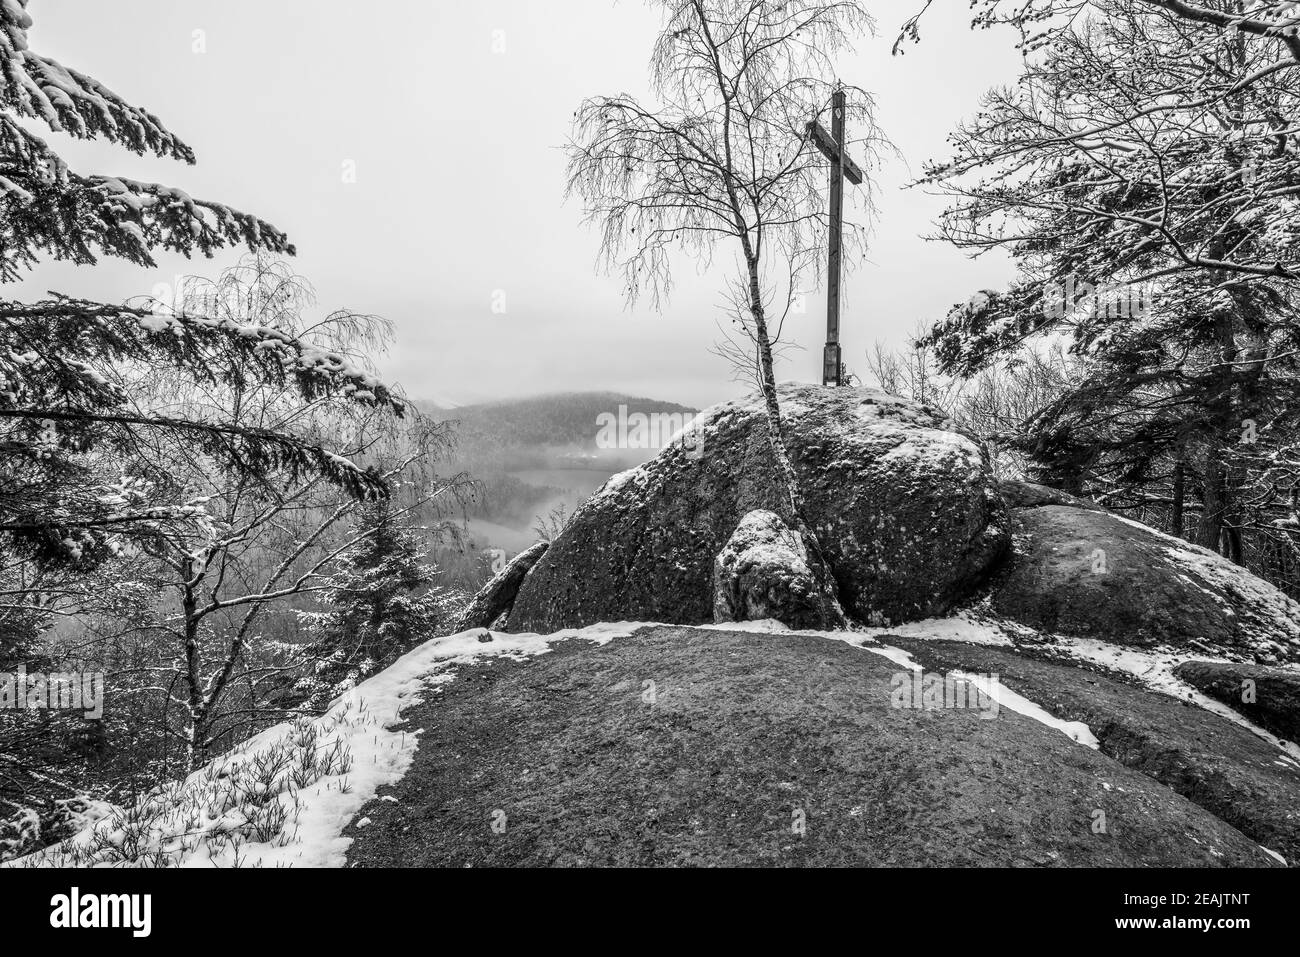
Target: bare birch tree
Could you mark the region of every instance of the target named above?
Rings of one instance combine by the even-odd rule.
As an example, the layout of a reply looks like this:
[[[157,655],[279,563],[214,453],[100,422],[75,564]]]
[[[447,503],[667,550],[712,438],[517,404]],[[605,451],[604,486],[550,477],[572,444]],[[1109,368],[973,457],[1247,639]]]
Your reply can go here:
[[[190,768],[201,764],[219,738],[243,722],[252,725],[278,712],[264,700],[298,662],[292,654],[272,654],[275,617],[330,591],[329,577],[340,561],[365,544],[375,529],[354,520],[367,501],[343,494],[320,476],[287,483],[279,475],[234,470],[172,433],[158,433],[138,457],[139,478],[122,492],[129,498],[141,484],[188,516],[187,520],[157,521],[151,536],[142,536],[143,578],[162,599],[157,620],[143,623],[156,662],[140,668],[162,682],[135,689],[161,695],[183,715],[178,733],[164,720],[166,733],[178,735]],[[436,475],[434,461],[450,442],[449,427],[409,413],[406,420],[327,396],[303,403],[290,385],[257,381],[196,385],[168,368],[140,368],[122,390],[141,406],[231,427],[276,431],[305,442],[328,440],[347,461],[364,462],[389,491],[388,515],[398,521],[460,493],[466,479]],[[390,338],[389,324],[377,317],[342,311],[313,318],[314,293],[309,283],[282,263],[252,255],[211,282],[191,277],[176,294],[177,304],[152,303],[160,311],[247,318],[363,367],[368,354],[382,353]]]
[[[569,149],[568,194],[582,199],[588,220],[602,228],[602,267],[622,276],[630,303],[647,294],[657,308],[672,288],[671,259],[681,253],[709,265],[720,247],[728,246],[737,266],[727,290],[730,315],[753,350],[753,367],[764,401],[773,457],[785,500],[775,505],[804,537],[819,562],[821,551],[804,518],[799,484],[782,436],[773,354],[778,331],[806,278],[817,275],[825,252],[829,220],[827,165],[805,130],[809,121],[828,113],[836,84],[832,59],[873,23],[861,5],[851,0],[656,0],[666,16],[650,62],[656,104],[644,104],[628,94],[588,98],[576,113]],[[884,143],[874,127],[871,98],[861,89],[851,89],[847,118],[857,153],[873,160]],[[847,227],[846,250],[861,250],[865,237],[861,224]]]

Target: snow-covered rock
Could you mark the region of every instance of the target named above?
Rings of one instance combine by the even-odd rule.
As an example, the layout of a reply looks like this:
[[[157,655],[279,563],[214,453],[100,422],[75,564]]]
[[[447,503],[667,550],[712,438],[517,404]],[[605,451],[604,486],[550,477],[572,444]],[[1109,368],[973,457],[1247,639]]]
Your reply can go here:
[[[979,586],[1010,543],[1007,514],[980,446],[934,410],[874,390],[835,389],[789,384],[780,387],[784,436],[804,493],[806,518],[835,577],[843,610],[853,620],[909,621],[946,614]],[[773,510],[791,525],[773,462],[762,403],[753,397],[720,405],[702,414],[688,441],[672,444],[650,463],[615,478],[583,505],[522,585],[510,621],[511,630],[546,631],[620,617],[698,625],[713,620],[713,562],[743,518],[755,509]]]
[[[126,807],[94,806],[85,811],[86,828],[62,843],[0,866],[20,867],[342,867],[351,839],[342,832],[381,786],[395,784],[408,771],[419,743],[420,730],[402,728],[403,713],[454,680],[455,670],[493,657],[520,660],[549,653],[556,642],[575,640],[598,645],[631,633],[639,626],[606,624],[579,631],[567,631],[548,636],[497,634],[480,629],[431,641],[344,695],[319,719],[304,718],[271,727],[182,780],[168,783]]]
[[[1212,656],[1269,663],[1300,660],[1300,605],[1270,584],[1215,553],[1106,512],[1077,506],[1066,498],[1014,509],[1015,544],[1010,566],[993,591],[992,607],[998,614],[1046,632],[1142,648],[1166,647]]]
[[[1223,718],[1068,662],[1024,657],[1015,649],[932,639],[965,633],[969,620],[908,628],[914,639],[896,641],[888,631],[815,633],[780,626],[645,627],[602,646],[567,641],[539,659],[475,665],[406,717],[427,730],[408,775],[358,814],[370,823],[350,829],[349,863],[359,867],[654,866],[1274,866],[1300,851],[1300,831],[1291,811],[1300,795],[1300,772],[1285,749]],[[934,660],[929,647],[944,655],[974,654],[951,664]]]
[[[812,570],[804,542],[772,511],[756,510],[746,515],[716,559],[714,570],[714,618],[716,623],[776,620],[794,628],[821,628],[840,614],[838,608],[830,609],[834,601]]]

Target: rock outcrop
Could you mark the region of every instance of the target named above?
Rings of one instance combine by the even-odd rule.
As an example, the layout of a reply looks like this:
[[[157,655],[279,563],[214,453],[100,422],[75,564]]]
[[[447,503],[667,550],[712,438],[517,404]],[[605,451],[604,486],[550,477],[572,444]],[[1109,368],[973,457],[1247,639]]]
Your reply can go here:
[[[510,866],[1277,867],[1300,858],[1300,753],[1169,678],[1173,660],[1110,647],[1125,670],[1112,670],[1043,637],[964,615],[883,632],[794,633],[773,622],[701,628],[619,624],[544,636],[478,631],[432,640],[337,700],[326,715],[270,728],[197,772],[98,818],[67,841],[13,866]],[[193,807],[219,808],[196,823]]]
[[[711,410],[687,443],[612,481],[582,506],[556,541],[527,550],[489,584],[462,619],[463,633],[431,641],[338,700],[326,717],[268,729],[170,794],[201,794],[229,768],[311,768],[313,789],[221,790],[271,795],[282,804],[248,803],[247,836],[274,822],[252,859],[264,864],[341,858],[354,866],[662,865],[1274,867],[1300,858],[1300,669],[1300,604],[1225,559],[1055,490],[1022,482],[997,483],[980,448],[933,411],[874,391],[783,386],[784,436],[802,483],[809,533],[783,512],[761,404],[737,401]],[[141,849],[123,837],[139,809],[127,809],[42,857],[42,862],[147,860],[154,850],[182,858],[252,851],[212,829],[194,847]],[[153,794],[141,804],[188,833],[190,819]],[[823,628],[842,613],[855,623],[911,622],[867,631]],[[346,759],[318,761],[327,738],[335,755],[361,754],[362,775]],[[509,633],[485,630],[506,613]]]
[[[975,591],[1003,556],[1010,542],[1007,512],[981,448],[934,410],[875,391],[782,385],[783,436],[802,485],[807,521],[834,576],[844,614],[857,621],[905,621],[943,615]],[[512,631],[547,632],[609,620],[635,620],[693,624],[713,621],[713,563],[745,516],[756,509],[772,510],[789,524],[772,459],[762,404],[750,399],[725,404],[703,414],[690,446],[672,445],[647,465],[616,477],[583,505],[522,585],[509,623]]]
[[[842,613],[814,572],[804,542],[773,511],[757,510],[745,516],[715,561],[714,576],[714,619],[717,623],[775,620],[794,628],[822,629],[842,618]]]
[[[1010,649],[974,646],[957,642],[894,640],[929,671],[997,674],[1004,685],[1041,705],[1061,720],[1085,722],[1098,740],[1100,752],[1119,764],[1146,775],[1291,861],[1300,861],[1300,773],[1300,763],[1250,730],[1182,700],[1079,667],[1077,662],[1039,660]],[[1113,826],[1120,826],[1112,811],[1106,811]]]
[[[478,628],[488,628],[512,610],[518,592],[525,578],[549,548],[549,542],[541,541],[522,552],[513,559],[479,591],[462,614],[453,632],[463,632]]]
[[[588,866],[960,866],[1273,867],[1281,862],[1260,847],[1258,834],[1281,840],[1295,829],[1280,806],[1275,830],[1255,816],[1265,804],[1300,795],[1300,772],[1290,768],[1255,772],[1273,782],[1235,826],[1127,760],[1079,744],[1057,729],[1005,707],[993,716],[975,709],[898,707],[893,694],[902,666],[884,655],[829,638],[669,627],[646,629],[596,648],[586,641],[564,641],[530,661],[495,660],[464,669],[425,704],[407,710],[410,726],[425,728],[412,768],[399,783],[361,810],[366,826],[349,828],[351,866],[412,867]],[[1220,797],[1257,780],[1230,750],[1239,740],[1231,736],[1205,777],[1218,779]],[[1180,704],[1153,702],[1153,723]],[[1195,756],[1216,747],[1209,738],[1195,743]],[[1207,713],[1206,728],[1231,724]],[[1082,685],[1087,673],[1063,668]],[[501,827],[487,827],[488,813],[495,813]],[[1054,687],[1050,670],[1039,691]]]
[[[991,602],[996,613],[1047,633],[1095,639],[1142,648],[1162,646],[1263,663],[1297,660],[1300,649],[1300,606],[1270,584],[1212,552],[1045,489],[1034,502],[1020,489],[1013,501],[1030,501],[1028,507],[1014,507],[1014,550],[1008,568],[997,584]]]
[[[1265,665],[1300,660],[1300,605],[1258,578],[1214,553],[1142,526],[1066,493],[1025,482],[997,482],[979,446],[931,409],[874,391],[782,385],[783,435],[805,497],[804,517],[818,547],[779,529],[799,527],[783,510],[784,497],[773,463],[762,404],[756,398],[724,404],[704,414],[687,444],[674,445],[640,468],[616,477],[584,504],[518,588],[508,626],[514,632],[548,633],[603,621],[651,621],[686,625],[769,616],[808,629],[837,624],[833,598],[851,622],[878,625],[942,617],[985,588],[995,613],[1049,635],[1097,639],[1137,648],[1161,647]],[[771,516],[756,524],[746,518],[759,511]]]
[[[1180,665],[1174,672],[1177,677],[1287,741],[1300,743],[1300,672],[1285,669],[1238,664],[1189,661]]]

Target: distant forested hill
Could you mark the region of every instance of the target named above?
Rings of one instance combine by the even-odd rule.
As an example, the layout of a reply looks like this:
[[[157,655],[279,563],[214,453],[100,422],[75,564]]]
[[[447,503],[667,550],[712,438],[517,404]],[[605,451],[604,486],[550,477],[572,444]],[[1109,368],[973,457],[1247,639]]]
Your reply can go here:
[[[458,421],[462,443],[470,444],[489,442],[501,446],[521,448],[546,448],[577,447],[594,449],[600,415],[607,414],[618,415],[621,406],[626,406],[629,414],[639,413],[648,414],[656,413],[693,415],[697,410],[673,403],[609,392],[584,392],[555,394],[444,409],[432,403],[415,403],[427,414],[437,419]]]
[[[566,516],[611,476],[642,463],[658,453],[654,448],[598,448],[597,441],[603,415],[618,417],[623,406],[628,416],[660,414],[690,418],[698,411],[678,404],[612,392],[588,392],[556,394],[448,408],[448,402],[415,402],[430,418],[456,423],[456,449],[448,467],[455,472],[466,471],[477,482],[475,499],[462,510],[467,534],[463,542],[435,550],[435,557],[454,583],[473,592],[489,576],[484,556],[497,549],[512,556],[538,540],[537,524],[557,512]]]

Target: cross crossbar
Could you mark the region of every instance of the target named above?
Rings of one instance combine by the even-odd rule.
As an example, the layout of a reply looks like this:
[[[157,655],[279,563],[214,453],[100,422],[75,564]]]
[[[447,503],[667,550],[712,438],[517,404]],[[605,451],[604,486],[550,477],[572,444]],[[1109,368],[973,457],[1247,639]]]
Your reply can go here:
[[[840,151],[833,137],[819,122],[814,120],[807,124],[807,131],[813,142],[829,161],[835,163],[838,157],[842,164],[844,177],[854,185],[861,185],[864,180],[864,173],[847,154],[840,155]]]

